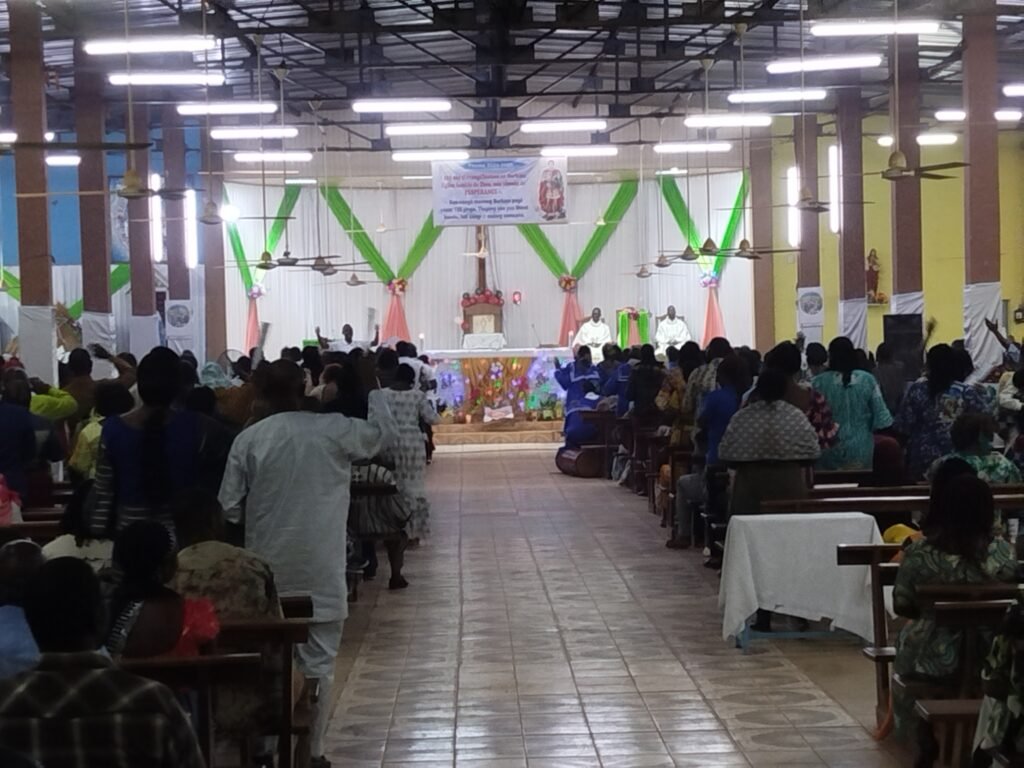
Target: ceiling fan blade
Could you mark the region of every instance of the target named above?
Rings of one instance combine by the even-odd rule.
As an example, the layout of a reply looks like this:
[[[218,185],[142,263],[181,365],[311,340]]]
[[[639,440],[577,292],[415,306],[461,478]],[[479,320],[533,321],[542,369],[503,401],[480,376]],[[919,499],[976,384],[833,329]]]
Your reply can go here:
[[[915,174],[921,179],[938,180],[947,180],[957,178],[953,176],[919,171]]]
[[[931,164],[921,166],[916,170],[929,172],[932,171],[949,170],[968,167],[969,164],[961,162],[947,162],[949,163]]]

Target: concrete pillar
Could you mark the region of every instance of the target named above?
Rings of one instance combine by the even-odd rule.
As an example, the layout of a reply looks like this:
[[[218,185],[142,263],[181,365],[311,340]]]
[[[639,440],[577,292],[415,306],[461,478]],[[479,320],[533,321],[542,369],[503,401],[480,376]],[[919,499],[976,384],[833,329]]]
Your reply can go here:
[[[894,314],[924,314],[924,304],[922,274],[922,244],[921,181],[916,176],[891,182],[892,240],[892,271],[893,293],[889,310]],[[890,45],[890,62],[899,56],[898,123],[895,129],[900,149],[904,154],[910,167],[920,166],[920,150],[915,138],[920,130],[920,80],[917,36],[895,35]],[[895,122],[897,93],[894,87],[890,94],[890,118]],[[895,83],[896,68],[890,64]]]
[[[866,292],[862,138],[862,122],[863,118],[860,88],[848,87],[837,90],[837,129],[840,175],[840,200],[830,200],[831,205],[840,207],[840,287],[839,322],[840,334],[849,337],[858,348],[867,348],[867,303]]]
[[[149,198],[143,197],[128,200],[129,232],[129,253],[131,273],[131,296],[132,314],[130,328],[130,351],[140,358],[160,343],[159,318],[156,309],[155,287],[149,221]],[[136,104],[129,118],[133,121],[135,142],[149,141],[148,107]],[[148,150],[135,150],[134,155],[134,167],[143,186],[148,187],[150,169]]]
[[[808,341],[823,341],[824,309],[820,275],[820,249],[819,214],[811,209],[800,213],[800,252],[798,258],[797,293],[798,309],[798,331],[802,332]],[[795,154],[801,185],[801,193],[808,190],[814,199],[818,200],[818,128],[817,115],[813,113],[793,118]]]
[[[965,283],[964,302],[966,342],[978,368],[984,370],[999,363],[1002,349],[985,327],[985,320],[998,320],[1001,309],[1000,270],[1000,238],[998,130],[994,112],[998,107],[998,68],[995,5],[994,0],[976,0],[971,13],[964,16],[963,92],[966,115],[964,160],[968,165],[964,172],[965,230]]]
[[[227,349],[226,316],[226,273],[225,268],[223,225],[201,225],[200,232],[204,271],[206,347],[208,359],[214,359]],[[210,167],[205,169],[208,173],[204,176],[202,185],[207,191],[201,198],[220,204],[223,198],[223,177],[219,174],[223,169],[222,156],[218,153],[208,152],[209,137],[204,134],[201,140],[203,158],[210,157]]]
[[[107,173],[105,151],[81,150],[82,159],[78,169],[79,190],[82,194],[79,198],[83,299],[81,323],[83,345],[100,344],[116,352],[116,333],[110,295],[110,224]],[[105,77],[78,43],[74,52],[75,69],[74,104],[76,138],[82,143],[97,143],[105,141],[106,129],[105,125],[106,111],[103,96]],[[113,370],[107,363],[107,371],[97,371],[100,376]]]
[[[56,382],[56,328],[53,308],[51,259],[45,151],[40,147],[17,147],[15,154],[15,179],[17,207],[18,262],[21,287],[21,307],[19,313],[19,355],[30,375]],[[10,32],[10,54],[9,69],[14,130],[20,143],[43,144],[46,127],[46,84],[40,11],[37,4],[29,2],[13,2],[8,5]]]
[[[755,250],[771,250],[773,246],[773,214],[772,141],[770,136],[752,138],[749,144],[751,225],[749,236]],[[774,346],[776,340],[775,329],[775,301],[772,257],[768,256],[753,262],[755,346],[763,352]]]

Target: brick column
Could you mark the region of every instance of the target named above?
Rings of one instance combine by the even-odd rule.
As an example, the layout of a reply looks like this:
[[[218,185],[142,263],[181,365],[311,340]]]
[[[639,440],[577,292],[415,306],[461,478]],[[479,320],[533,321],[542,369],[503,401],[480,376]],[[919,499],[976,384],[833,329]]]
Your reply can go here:
[[[830,200],[831,206],[839,206],[840,216],[840,283],[839,326],[840,334],[849,337],[858,348],[867,348],[867,314],[863,194],[862,121],[863,117],[860,88],[850,87],[839,89],[837,99],[837,129],[840,172],[840,200]]]
[[[771,250],[773,246],[773,214],[772,141],[770,136],[752,138],[749,144],[751,226],[749,236],[755,250]],[[772,257],[769,256],[753,262],[755,346],[764,353],[775,344],[775,310],[774,283]]]
[[[201,225],[200,233],[204,272],[206,346],[208,359],[216,359],[227,347],[225,290],[226,284],[223,225]],[[210,167],[205,170],[211,173],[203,176],[202,186],[208,191],[202,196],[204,200],[211,200],[219,205],[223,198],[223,177],[218,173],[223,170],[222,156],[218,153],[208,153],[209,137],[204,133],[201,140],[203,158],[210,157]]]
[[[800,251],[798,257],[797,291],[799,300],[803,289],[816,289],[819,296],[823,299],[820,275],[820,230],[819,214],[814,211],[803,211],[800,215]],[[818,199],[818,130],[817,115],[813,113],[794,117],[794,143],[796,163],[799,170],[801,192],[806,189],[814,198]],[[823,341],[824,306],[813,317],[800,311],[798,306],[798,328],[809,341]]]
[[[159,318],[156,312],[156,302],[149,220],[149,197],[128,200],[129,232],[129,253],[131,273],[131,296],[132,314],[130,328],[130,345],[132,353],[141,358],[159,343]],[[141,143],[149,141],[148,107],[136,104],[129,118],[133,121],[135,141]],[[149,162],[149,150],[135,150],[134,155],[134,165],[142,185],[148,187],[150,169]]]

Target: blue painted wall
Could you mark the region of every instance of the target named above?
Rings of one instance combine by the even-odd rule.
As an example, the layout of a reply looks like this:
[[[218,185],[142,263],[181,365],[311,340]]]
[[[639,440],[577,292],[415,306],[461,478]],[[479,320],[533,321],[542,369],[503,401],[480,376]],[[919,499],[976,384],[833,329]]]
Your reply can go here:
[[[52,254],[56,265],[73,265],[81,263],[80,228],[78,197],[70,194],[58,195],[50,199],[49,222]],[[0,246],[5,267],[16,265],[18,252],[14,157],[8,154],[0,157]],[[198,172],[201,166],[201,155],[198,149],[200,138],[199,127],[188,127],[185,132],[187,185],[196,188],[200,187]],[[55,193],[77,192],[78,185],[77,168],[47,167],[48,189]],[[116,183],[123,174],[126,162],[125,154],[121,152],[107,152],[107,175]],[[150,151],[150,166],[153,173],[163,173],[163,155],[154,149]],[[108,134],[107,141],[116,142],[124,141],[123,133]],[[74,141],[73,135],[61,133],[61,141]],[[200,258],[202,261],[202,238],[200,237]],[[160,132],[154,130],[154,138],[159,138]],[[201,205],[202,194],[198,196]]]

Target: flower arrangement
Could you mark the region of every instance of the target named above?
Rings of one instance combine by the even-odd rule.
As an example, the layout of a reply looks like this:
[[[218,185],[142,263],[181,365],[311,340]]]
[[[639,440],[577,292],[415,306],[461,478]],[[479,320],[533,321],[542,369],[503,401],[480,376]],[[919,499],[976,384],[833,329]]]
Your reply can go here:
[[[399,296],[404,295],[407,289],[408,282],[406,278],[397,277],[387,283],[387,287],[390,293],[393,295]]]
[[[706,288],[717,288],[719,283],[719,279],[717,276],[709,274],[703,274],[700,279],[700,286]]]
[[[570,275],[564,275],[559,278],[558,282],[561,289],[565,292],[571,292],[576,290],[578,280]]]
[[[489,289],[477,289],[473,295],[468,292],[464,292],[460,303],[463,309],[480,304],[489,304],[499,306],[503,306],[505,302],[502,291],[492,291]]]
[[[261,283],[254,283],[247,293],[248,298],[253,299],[258,299],[266,295],[266,289]]]

